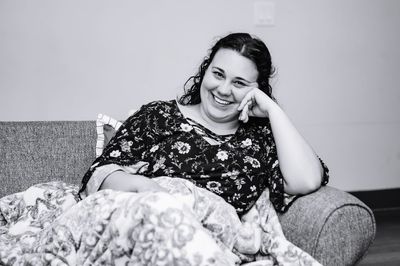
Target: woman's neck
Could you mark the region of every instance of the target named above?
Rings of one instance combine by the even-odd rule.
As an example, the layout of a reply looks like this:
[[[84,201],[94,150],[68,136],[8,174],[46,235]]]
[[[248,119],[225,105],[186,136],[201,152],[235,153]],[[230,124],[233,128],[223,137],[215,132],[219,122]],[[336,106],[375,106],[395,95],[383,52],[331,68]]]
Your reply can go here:
[[[180,105],[178,102],[178,106],[181,112],[184,116],[189,118],[197,122],[207,128],[213,132],[218,135],[225,135],[234,134],[237,130],[239,126],[239,121],[234,121],[220,122],[214,121],[207,116],[201,108],[200,104],[192,105]]]

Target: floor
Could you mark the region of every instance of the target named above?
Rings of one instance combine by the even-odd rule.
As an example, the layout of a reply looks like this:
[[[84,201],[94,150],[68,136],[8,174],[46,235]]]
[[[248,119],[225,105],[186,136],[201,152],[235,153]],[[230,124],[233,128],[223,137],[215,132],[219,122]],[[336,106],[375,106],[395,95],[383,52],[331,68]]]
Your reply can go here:
[[[371,246],[366,256],[358,265],[367,266],[371,265],[400,266],[400,209],[389,209],[385,210],[374,210],[377,226],[376,238],[374,242]]]

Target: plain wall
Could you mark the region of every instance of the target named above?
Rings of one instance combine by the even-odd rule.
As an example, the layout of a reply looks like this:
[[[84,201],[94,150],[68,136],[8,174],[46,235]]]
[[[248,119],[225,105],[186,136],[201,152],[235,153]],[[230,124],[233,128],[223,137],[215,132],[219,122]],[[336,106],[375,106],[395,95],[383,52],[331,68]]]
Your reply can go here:
[[[277,71],[272,83],[279,102],[298,128],[332,170],[330,185],[346,190],[364,190],[400,187],[400,88],[400,33],[400,0],[295,0],[275,1],[275,25],[271,27],[254,26],[253,19],[253,1],[243,0],[180,0],[104,1],[0,0],[0,120],[94,120],[99,112],[121,119],[126,118],[128,112],[151,100],[176,98],[189,75],[194,74],[207,51],[217,38],[233,31],[246,31],[255,34],[265,41],[270,49]]]

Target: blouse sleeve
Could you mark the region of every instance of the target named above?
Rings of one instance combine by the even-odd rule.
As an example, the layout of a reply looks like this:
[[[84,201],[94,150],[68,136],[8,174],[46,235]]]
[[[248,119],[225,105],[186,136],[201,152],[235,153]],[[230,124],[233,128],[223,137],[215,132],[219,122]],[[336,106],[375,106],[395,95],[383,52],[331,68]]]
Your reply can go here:
[[[278,159],[276,146],[271,130],[269,130],[268,139],[267,137],[268,145],[267,143],[268,150],[267,167],[268,171],[267,185],[270,191],[270,199],[272,203],[277,211],[282,213],[287,211],[293,202],[303,195],[292,195],[285,193],[284,188],[284,178],[281,172]],[[321,185],[326,185],[329,180],[329,169],[322,160],[318,157],[320,161],[323,168],[323,175]]]
[[[151,127],[157,115],[156,105],[154,102],[143,106],[134,114],[125,121],[107,145],[102,153],[93,163],[82,179],[82,183],[79,192],[81,198],[86,194],[85,190],[89,182],[96,170],[100,167],[107,165],[115,165],[108,174],[121,168],[115,168],[115,166],[120,166],[123,168],[134,165],[141,162],[143,152],[154,143],[156,142],[156,135],[155,130]],[[101,171],[97,171],[97,173],[101,173],[102,179],[101,183],[106,175],[104,175]]]

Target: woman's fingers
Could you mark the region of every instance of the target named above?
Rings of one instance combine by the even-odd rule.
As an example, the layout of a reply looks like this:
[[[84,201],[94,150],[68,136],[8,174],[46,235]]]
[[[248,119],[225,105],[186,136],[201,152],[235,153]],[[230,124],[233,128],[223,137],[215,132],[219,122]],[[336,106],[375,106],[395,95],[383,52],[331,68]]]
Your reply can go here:
[[[262,117],[268,117],[268,113],[269,107],[273,104],[273,100],[266,94],[257,88],[254,88],[245,95],[238,107],[238,111],[242,113],[244,117],[240,117],[241,122],[247,121],[249,116]]]
[[[253,103],[250,101],[246,103],[243,108],[239,117],[239,121],[240,120],[245,123],[247,123],[249,119],[249,111],[250,105]]]
[[[240,111],[242,111],[247,102],[247,100],[245,99],[243,99],[239,106],[237,110]]]
[[[247,104],[252,103],[253,99],[253,92],[248,92],[250,93],[247,93],[240,104],[238,108],[238,111],[241,111]]]

